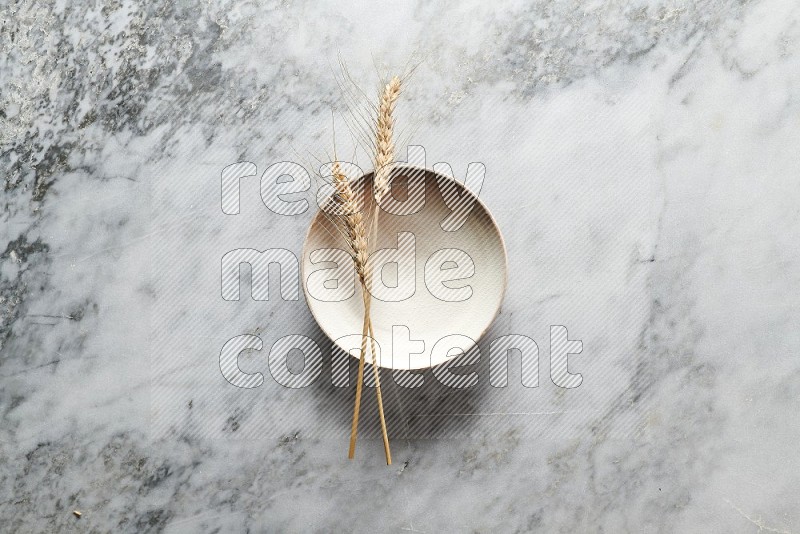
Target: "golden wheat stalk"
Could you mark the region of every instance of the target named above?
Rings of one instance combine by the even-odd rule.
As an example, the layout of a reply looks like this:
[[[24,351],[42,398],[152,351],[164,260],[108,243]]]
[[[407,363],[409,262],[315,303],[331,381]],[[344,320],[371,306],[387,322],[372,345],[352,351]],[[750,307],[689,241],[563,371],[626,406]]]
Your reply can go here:
[[[371,282],[371,272],[368,265],[369,249],[367,230],[363,214],[359,207],[357,198],[346,176],[342,172],[338,160],[332,166],[333,184],[336,193],[333,199],[337,202],[336,210],[342,222],[342,230],[354,261],[357,274],[361,283],[364,308],[364,320],[362,330],[361,352],[358,370],[358,377],[349,451],[348,455],[350,459],[354,457],[363,385],[364,364],[367,347],[367,338],[371,329],[370,310],[371,297],[368,289]],[[376,360],[376,346],[373,338],[372,345],[373,372],[375,377],[380,419],[387,464],[391,465],[391,456],[380,388],[380,383]]]
[[[381,93],[376,124],[376,137],[373,182],[374,201],[372,217],[371,240],[377,246],[377,238],[378,216],[380,209],[379,205],[383,197],[390,187],[390,178],[395,156],[394,145],[394,109],[401,90],[401,79],[395,75],[385,86]],[[387,465],[391,465],[391,454],[384,414],[379,372],[376,357],[377,353],[371,319],[368,324],[371,345],[373,370],[376,386],[376,393],[383,436]],[[372,272],[369,272],[370,282]]]
[[[377,114],[375,134],[373,188],[375,203],[373,207],[371,234],[372,239],[366,238],[367,243],[377,239],[378,205],[389,188],[391,172],[394,161],[394,109],[401,90],[401,79],[395,75],[385,86],[381,93]],[[362,284],[365,312],[361,356],[359,364],[353,420],[350,443],[349,458],[353,457],[356,444],[361,395],[363,384],[363,370],[367,335],[370,336],[373,369],[380,420],[387,465],[391,465],[391,454],[383,406],[379,372],[377,362],[377,353],[370,315],[370,298],[368,290],[371,285],[371,272],[365,263],[363,273]]]

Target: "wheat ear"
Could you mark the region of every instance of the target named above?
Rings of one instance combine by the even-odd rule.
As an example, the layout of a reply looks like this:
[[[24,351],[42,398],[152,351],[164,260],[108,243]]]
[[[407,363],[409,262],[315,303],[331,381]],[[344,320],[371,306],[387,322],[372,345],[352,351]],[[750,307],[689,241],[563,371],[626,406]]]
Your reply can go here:
[[[367,283],[367,262],[369,254],[367,229],[363,214],[358,204],[356,195],[352,188],[348,179],[343,173],[339,161],[333,163],[332,170],[333,184],[335,191],[336,211],[343,221],[344,233],[347,239],[347,243],[354,260],[356,271],[362,284]]]
[[[381,94],[376,125],[376,141],[374,163],[375,170],[374,179],[374,196],[378,203],[388,190],[392,164],[395,156],[394,137],[394,109],[401,90],[401,79],[395,75],[385,86]]]

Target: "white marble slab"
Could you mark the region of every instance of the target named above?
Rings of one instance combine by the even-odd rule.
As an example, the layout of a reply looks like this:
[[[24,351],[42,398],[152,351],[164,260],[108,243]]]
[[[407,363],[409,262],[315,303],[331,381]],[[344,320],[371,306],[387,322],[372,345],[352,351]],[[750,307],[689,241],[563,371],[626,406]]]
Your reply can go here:
[[[647,3],[526,2],[437,4],[227,2],[76,5],[25,2],[1,7],[0,58],[0,167],[5,178],[0,293],[0,530],[12,532],[410,531],[795,532],[799,530],[800,436],[799,230],[800,8],[788,0],[748,2]],[[447,161],[461,178],[470,162],[483,162],[488,170],[481,196],[498,221],[508,247],[509,281],[504,307],[482,344],[511,333],[533,337],[542,352],[539,388],[524,388],[515,369],[506,389],[489,386],[487,357],[478,364],[479,386],[463,391],[444,390],[428,374],[422,390],[385,386],[395,465],[385,467],[370,394],[355,461],[345,458],[353,390],[331,387],[328,345],[303,301],[224,301],[220,295],[220,258],[233,248],[285,248],[299,255],[311,213],[285,218],[268,212],[258,196],[258,176],[242,181],[241,213],[233,218],[220,210],[220,173],[227,164],[250,160],[261,173],[273,162],[323,157],[331,148],[331,107],[342,110],[338,57],[371,95],[381,71],[419,63],[398,108],[403,143],[425,146],[428,166]],[[266,351],[241,357],[241,367],[266,374],[263,387],[245,391],[227,384],[219,369],[219,351],[229,338],[246,333],[260,336],[266,349],[284,334],[303,334],[319,343],[326,357],[322,381],[302,390],[283,389],[269,376]],[[565,325],[584,348],[569,364],[584,377],[580,388],[560,389],[549,380],[549,325]]]

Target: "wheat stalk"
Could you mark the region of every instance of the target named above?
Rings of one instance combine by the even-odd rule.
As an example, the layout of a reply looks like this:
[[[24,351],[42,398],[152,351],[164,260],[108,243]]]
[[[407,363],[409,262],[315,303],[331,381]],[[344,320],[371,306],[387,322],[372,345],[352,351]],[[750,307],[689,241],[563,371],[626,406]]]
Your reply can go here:
[[[377,225],[380,202],[389,190],[391,173],[395,158],[394,135],[394,109],[401,90],[401,79],[395,75],[384,87],[380,95],[375,122],[375,141],[369,143],[374,152],[373,192],[375,201],[372,210],[371,228],[367,231],[367,224],[358,204],[356,196],[338,161],[334,162],[332,168],[333,184],[335,191],[334,200],[337,205],[337,217],[340,227],[340,232],[344,237],[354,261],[355,267],[361,283],[364,308],[364,316],[355,400],[348,458],[353,458],[356,444],[364,375],[364,368],[368,336],[371,342],[372,364],[382,433],[387,464],[391,466],[391,455],[383,406],[379,372],[377,362],[377,353],[370,313],[371,296],[368,290],[371,286],[372,274],[368,261],[369,255],[369,244],[377,239]]]
[[[373,181],[374,199],[371,234],[373,243],[377,244],[378,215],[380,210],[379,204],[389,187],[389,181],[394,161],[394,143],[393,139],[394,127],[394,109],[401,90],[401,79],[395,75],[385,86],[380,98],[376,128],[376,139]],[[387,464],[391,465],[391,455],[386,428],[379,374],[376,358],[376,345],[371,320],[368,324],[371,344],[373,369],[376,385],[376,393],[379,410],[379,414],[383,435]]]
[[[391,172],[394,161],[394,109],[401,90],[401,79],[395,75],[385,86],[381,93],[377,114],[375,137],[373,187],[375,202],[373,208],[372,225],[370,233],[371,239],[364,239],[368,243],[377,240],[377,225],[380,201],[389,189]],[[362,347],[357,380],[355,404],[350,444],[349,457],[353,457],[355,448],[360,407],[361,392],[363,387],[363,370],[367,336],[369,335],[371,344],[373,374],[374,375],[381,427],[387,464],[391,466],[391,454],[383,406],[379,372],[377,362],[377,353],[369,310],[371,300],[367,289],[371,286],[371,272],[366,262],[361,276],[365,311],[362,339]],[[352,192],[338,193],[345,200]],[[358,260],[356,252],[353,248],[358,272]],[[341,187],[344,188],[344,180],[340,179]],[[333,178],[338,191],[337,178]]]
[[[371,282],[371,272],[368,265],[369,247],[366,224],[350,182],[341,170],[340,164],[337,160],[332,167],[333,185],[336,193],[334,199],[337,204],[337,213],[342,221],[343,231],[355,265],[356,272],[361,283],[364,308],[364,320],[362,329],[361,348],[358,371],[358,377],[349,451],[348,455],[350,459],[354,457],[363,385],[364,366],[368,335],[371,329],[370,310],[371,298],[368,289]],[[375,377],[380,419],[387,464],[391,465],[391,455],[389,447],[388,434],[385,422],[379,376],[376,360],[376,346],[373,338],[372,343],[373,372]]]

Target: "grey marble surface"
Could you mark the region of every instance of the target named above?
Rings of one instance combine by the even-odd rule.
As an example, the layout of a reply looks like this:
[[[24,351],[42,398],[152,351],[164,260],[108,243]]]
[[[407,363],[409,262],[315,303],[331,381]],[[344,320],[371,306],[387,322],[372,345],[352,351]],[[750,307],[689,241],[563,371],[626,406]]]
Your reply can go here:
[[[361,2],[123,2],[105,3],[4,2],[0,7],[0,166],[4,181],[0,267],[0,529],[4,532],[263,532],[351,531],[426,532],[799,532],[800,332],[800,210],[800,6],[789,0],[673,2]],[[278,387],[268,378],[261,389],[240,390],[223,381],[217,360],[224,341],[246,332],[261,336],[266,347],[285,334],[304,334],[325,345],[304,301],[226,302],[219,297],[220,257],[235,247],[283,247],[298,254],[312,213],[283,218],[267,212],[258,196],[258,178],[243,181],[241,215],[231,219],[219,210],[220,171],[231,162],[252,161],[261,174],[270,164],[331,149],[331,108],[342,111],[343,93],[335,81],[340,56],[359,83],[372,93],[380,72],[419,62],[398,109],[405,142],[426,147],[428,165],[444,161],[462,178],[469,162],[481,161],[488,171],[481,196],[498,221],[508,247],[509,279],[505,303],[486,340],[515,332],[537,340],[543,355],[539,388],[523,388],[513,371],[507,389],[488,388],[486,358],[477,365],[481,383],[467,391],[386,389],[395,465],[384,466],[370,396],[356,460],[345,459],[352,391],[323,384],[297,391]],[[547,379],[548,331],[562,323],[584,348],[569,364],[585,381],[575,390],[560,389]],[[266,354],[242,356],[241,366],[266,372]]]

